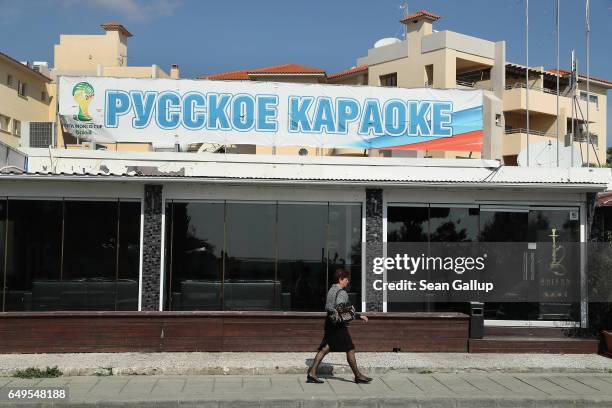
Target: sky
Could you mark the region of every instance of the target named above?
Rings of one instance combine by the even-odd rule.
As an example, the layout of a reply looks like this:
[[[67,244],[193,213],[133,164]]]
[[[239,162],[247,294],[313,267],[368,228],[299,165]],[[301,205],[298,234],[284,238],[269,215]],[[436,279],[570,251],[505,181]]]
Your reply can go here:
[[[53,45],[59,43],[59,34],[102,34],[101,23],[113,20],[123,23],[134,36],[128,40],[128,64],[134,66],[158,65],[168,72],[171,64],[179,64],[183,78],[232,70],[261,67],[285,63],[298,63],[324,69],[329,74],[354,66],[358,57],[364,56],[377,40],[384,37],[401,37],[404,26],[398,22],[404,13],[400,6],[405,0],[68,0],[0,0],[0,51],[20,60],[53,61]],[[424,9],[442,16],[433,29],[454,31],[494,41],[506,40],[506,59],[510,62],[525,64],[525,0],[406,0],[410,13]],[[550,68],[556,67],[556,0],[530,0],[529,5],[529,65]],[[612,80],[612,0],[590,0],[590,24],[591,28],[590,75]],[[570,51],[575,48],[580,72],[586,72],[585,19],[585,0],[560,0],[561,69],[570,67]],[[607,130],[612,136],[612,93],[609,92]],[[608,144],[612,146],[612,137],[608,137]]]

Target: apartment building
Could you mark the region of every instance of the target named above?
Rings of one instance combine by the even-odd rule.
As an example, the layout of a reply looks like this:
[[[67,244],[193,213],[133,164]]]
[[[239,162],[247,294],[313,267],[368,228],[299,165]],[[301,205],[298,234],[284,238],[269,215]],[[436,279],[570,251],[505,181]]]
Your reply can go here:
[[[57,78],[62,75],[102,76],[126,78],[180,78],[179,66],[174,63],[168,73],[155,64],[150,66],[132,66],[128,64],[128,38],[133,35],[122,25],[116,22],[101,24],[105,32],[101,35],[61,35],[59,43],[54,46],[54,67],[49,67],[47,62],[21,62],[0,52],[0,141],[12,147],[41,147],[56,146],[70,149],[97,148],[136,151],[153,151],[152,143],[139,143],[103,144],[86,142],[71,134],[58,124],[57,113]]]
[[[33,135],[40,135],[40,131],[52,131],[50,122],[53,122],[52,108],[55,103],[54,98],[54,85],[51,79],[37,70],[12,58],[6,54],[0,53],[0,141],[12,147],[22,147],[30,142],[23,140],[30,135],[22,135],[22,126],[32,126]],[[34,146],[45,142],[34,137],[31,141]]]
[[[128,45],[128,39],[134,35],[124,26],[118,22],[111,21],[100,25],[105,33],[98,35],[60,35],[59,44],[54,45],[54,66],[51,72],[54,79],[61,75],[103,76],[125,78],[180,78],[180,72],[177,64],[173,64],[169,72],[165,71],[157,65],[145,66],[133,66],[129,64]],[[117,150],[142,151],[150,151],[154,149],[151,143],[94,144],[86,142],[85,148],[99,148]],[[58,135],[57,145],[69,148],[83,148],[83,143],[79,138],[66,132],[60,131]]]
[[[557,121],[559,124],[559,138],[562,144],[569,145],[571,138],[575,147],[580,151],[585,162],[587,157],[587,145],[586,128],[587,107],[586,77],[580,74],[576,92],[578,101],[573,110],[570,83],[570,72],[560,71],[560,109],[557,117],[556,72],[539,67],[527,67],[517,64],[508,63],[505,58],[505,41],[494,42],[454,32],[434,30],[434,23],[441,17],[426,11],[421,11],[400,20],[406,27],[406,40],[391,38],[381,39],[364,56],[357,59],[355,67],[327,76],[327,83],[349,85],[392,86],[411,88],[422,87],[472,89],[483,89],[489,99],[501,102],[501,112],[496,102],[485,108],[485,135],[482,154],[490,158],[503,159],[505,164],[516,164],[518,154],[527,147],[527,102],[525,80],[529,76],[529,144],[557,141]],[[592,142],[588,157],[591,164],[605,163],[606,141],[606,93],[612,86],[612,82],[598,78],[590,78],[589,129]],[[431,157],[465,157],[465,152],[447,151],[443,152],[427,151],[421,154]],[[572,118],[576,130],[572,138]],[[475,152],[469,157],[479,157],[481,153]]]
[[[605,163],[606,139],[606,98],[612,82],[599,78],[590,78],[589,124],[592,146],[587,150],[586,122],[587,114],[586,77],[579,75],[576,92],[577,102],[573,103],[569,71],[560,71],[560,107],[558,116],[556,108],[556,72],[542,67],[527,67],[507,62],[505,41],[494,42],[454,32],[434,30],[434,23],[441,17],[423,10],[401,20],[406,29],[405,39],[387,38],[380,40],[361,57],[357,59],[355,67],[328,75],[324,69],[298,64],[284,64],[260,68],[238,70],[199,76],[198,80],[260,81],[347,85],[391,86],[408,88],[483,89],[483,136],[470,140],[462,150],[453,150],[449,147],[436,149],[426,147],[389,150],[338,149],[327,149],[304,146],[278,147],[251,145],[220,145],[205,143],[180,146],[180,150],[193,152],[216,151],[251,154],[420,157],[479,158],[499,159],[509,165],[517,164],[518,154],[528,146],[557,141],[557,123],[561,145],[569,145],[571,139],[585,163],[588,155],[590,164]],[[54,66],[49,71],[47,97],[52,101],[56,94],[55,79],[61,75],[105,76],[123,78],[180,78],[179,66],[173,65],[168,73],[156,65],[142,67],[129,65],[128,40],[132,35],[126,27],[117,22],[101,24],[105,33],[100,35],[61,35],[59,43],[54,46]],[[91,143],[67,132],[58,125],[55,145],[65,148],[87,148],[132,151],[175,150],[175,144],[164,146],[148,142],[136,143]],[[56,103],[42,104],[33,97],[33,110],[47,109],[49,113],[21,115],[37,122],[42,117],[51,122],[56,122]],[[19,145],[9,118],[19,116],[1,112],[0,132],[13,147]],[[527,91],[524,80],[529,73],[529,126],[527,126]],[[20,97],[16,103],[7,104],[16,107],[28,102]],[[30,87],[29,91],[39,94],[39,85]]]

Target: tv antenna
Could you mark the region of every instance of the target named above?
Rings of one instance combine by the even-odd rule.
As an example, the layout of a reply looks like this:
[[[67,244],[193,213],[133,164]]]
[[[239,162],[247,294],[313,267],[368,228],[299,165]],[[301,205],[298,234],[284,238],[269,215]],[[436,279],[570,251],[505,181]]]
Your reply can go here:
[[[403,15],[403,18],[407,17],[409,14],[408,3],[406,2],[404,2],[400,4],[399,7],[402,11]]]
[[[405,1],[399,5],[399,9],[402,10],[402,19],[406,18],[409,14],[409,7],[407,2]],[[407,32],[407,26],[405,26],[404,29],[403,37],[406,38]]]

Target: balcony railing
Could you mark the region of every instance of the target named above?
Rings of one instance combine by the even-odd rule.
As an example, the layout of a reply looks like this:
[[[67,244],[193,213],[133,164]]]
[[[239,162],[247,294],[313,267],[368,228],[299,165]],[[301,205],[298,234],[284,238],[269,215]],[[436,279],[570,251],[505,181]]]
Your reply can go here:
[[[536,136],[555,137],[558,135],[554,132],[546,132],[529,129],[530,136]],[[522,133],[526,135],[527,131],[525,128],[515,128],[511,129],[507,129],[503,132],[508,135],[511,134],[518,134]],[[573,142],[583,143],[587,143],[587,138],[586,134],[577,134],[573,136]],[[596,147],[598,147],[598,135],[591,132],[591,143]],[[565,141],[568,135],[560,135]]]
[[[587,135],[585,134],[576,134],[572,137],[574,142],[583,143],[587,143]],[[590,138],[590,140],[593,146],[598,147],[598,135],[593,133],[591,133]]]
[[[556,137],[556,133],[550,132],[537,131],[537,130],[530,129],[529,132],[530,135]],[[503,133],[508,134],[527,133],[527,129],[523,128],[513,128],[511,129],[506,129]]]
[[[492,91],[492,87],[487,87],[476,82],[467,81],[461,80],[456,80],[456,82],[457,86],[461,86],[465,87],[474,88]]]
[[[535,91],[548,93],[553,95],[557,95],[556,89],[545,88],[541,87],[531,86],[530,85],[529,90],[533,90]],[[505,86],[505,90],[518,89],[527,89],[525,83],[519,82]],[[571,96],[571,89],[561,89],[559,93],[560,96]]]

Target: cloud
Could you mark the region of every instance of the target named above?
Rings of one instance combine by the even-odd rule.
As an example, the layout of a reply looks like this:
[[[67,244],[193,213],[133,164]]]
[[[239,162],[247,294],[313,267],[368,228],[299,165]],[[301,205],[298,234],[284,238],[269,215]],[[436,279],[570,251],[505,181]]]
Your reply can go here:
[[[63,6],[70,7],[77,5],[82,6],[84,5],[91,8],[109,11],[115,13],[129,20],[146,20],[155,18],[172,16],[178,8],[182,7],[182,0],[61,0]]]

